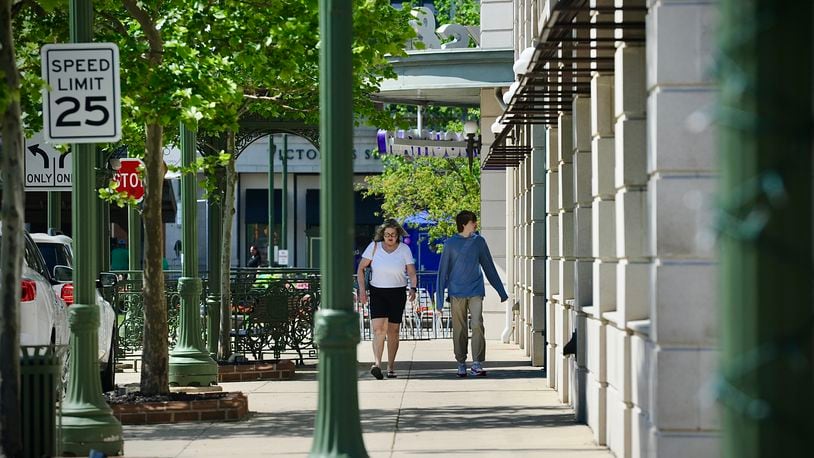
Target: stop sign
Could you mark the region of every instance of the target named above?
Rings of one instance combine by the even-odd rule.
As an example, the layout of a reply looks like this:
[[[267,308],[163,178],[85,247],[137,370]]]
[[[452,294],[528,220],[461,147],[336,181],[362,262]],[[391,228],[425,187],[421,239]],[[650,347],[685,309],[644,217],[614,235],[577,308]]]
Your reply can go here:
[[[144,193],[144,186],[141,178],[138,172],[138,167],[143,167],[143,163],[140,159],[134,158],[124,158],[119,161],[121,165],[114,178],[118,183],[118,190],[124,192],[139,202],[143,199]]]

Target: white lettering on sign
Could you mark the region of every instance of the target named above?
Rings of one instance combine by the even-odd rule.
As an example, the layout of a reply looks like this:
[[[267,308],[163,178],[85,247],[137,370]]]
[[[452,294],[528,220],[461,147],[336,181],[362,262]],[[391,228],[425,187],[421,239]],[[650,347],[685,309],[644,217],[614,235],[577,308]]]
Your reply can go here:
[[[43,115],[45,140],[56,143],[76,143],[117,142],[121,136],[121,104],[119,76],[119,57],[117,45],[111,43],[73,43],[46,45],[41,50],[43,79],[49,84],[43,92]]]
[[[53,145],[46,143],[41,132],[36,134],[31,138],[26,140],[25,149],[25,190],[30,191],[72,191],[72,167],[70,150],[61,151],[56,149]]]

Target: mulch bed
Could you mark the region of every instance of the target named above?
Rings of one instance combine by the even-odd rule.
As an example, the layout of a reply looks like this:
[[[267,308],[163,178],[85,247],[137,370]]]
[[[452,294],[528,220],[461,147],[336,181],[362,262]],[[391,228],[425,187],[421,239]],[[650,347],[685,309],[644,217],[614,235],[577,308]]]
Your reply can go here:
[[[116,394],[116,392],[110,392],[104,393],[105,399],[109,405],[124,404],[132,404],[156,402],[181,401],[220,399],[224,398],[234,393],[226,392],[197,393],[172,392],[167,394],[145,395],[138,391],[121,394]]]
[[[140,392],[131,392],[124,394],[106,393],[105,398],[112,409],[115,417],[124,425],[171,423],[206,421],[240,420],[245,418],[248,414],[248,399],[242,392],[183,393],[172,393],[156,395],[145,395]]]

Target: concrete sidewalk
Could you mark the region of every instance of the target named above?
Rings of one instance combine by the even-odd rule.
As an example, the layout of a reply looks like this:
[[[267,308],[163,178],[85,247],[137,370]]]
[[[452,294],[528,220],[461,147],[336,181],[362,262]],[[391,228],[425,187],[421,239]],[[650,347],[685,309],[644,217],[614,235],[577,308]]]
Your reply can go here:
[[[443,456],[453,455],[561,457],[612,457],[607,448],[595,446],[588,426],[575,424],[573,411],[559,403],[555,391],[549,390],[539,368],[531,367],[526,357],[515,346],[493,341],[487,342],[488,376],[459,379],[455,375],[451,340],[401,342],[397,367],[398,379],[375,380],[368,372],[373,355],[368,341],[359,345],[359,398],[364,441],[371,457],[401,457],[437,454]],[[243,391],[249,398],[250,417],[247,421],[144,426],[124,426],[125,452],[127,457],[215,457],[306,456],[310,448],[317,403],[316,367],[311,366],[298,370],[296,380],[223,384],[225,391]],[[118,374],[119,383],[138,382],[137,373]]]

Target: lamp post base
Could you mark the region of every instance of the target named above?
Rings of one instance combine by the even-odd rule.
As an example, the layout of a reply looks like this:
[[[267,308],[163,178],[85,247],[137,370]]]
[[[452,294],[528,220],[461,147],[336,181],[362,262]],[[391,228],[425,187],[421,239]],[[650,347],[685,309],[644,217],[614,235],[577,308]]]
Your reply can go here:
[[[91,450],[101,451],[109,456],[118,456],[124,454],[123,449],[122,424],[113,416],[109,408],[101,409],[90,406],[90,410],[74,415],[67,413],[63,413],[61,427],[63,454],[68,454],[76,456],[88,456]]]
[[[181,350],[172,352],[169,359],[169,382],[170,386],[205,386],[216,385],[218,380],[218,368],[217,364],[208,354],[195,349],[187,349],[188,351]]]
[[[358,314],[350,310],[340,309],[321,309],[315,315],[315,323],[314,338],[320,349],[320,356],[318,377],[319,387],[318,409],[312,446],[309,454],[309,458],[346,457],[364,458],[368,456],[363,440],[359,414],[357,376],[355,368],[357,364],[357,345],[360,340],[358,325]]]

